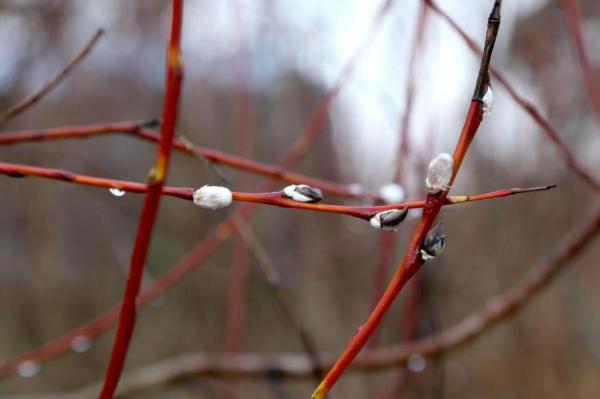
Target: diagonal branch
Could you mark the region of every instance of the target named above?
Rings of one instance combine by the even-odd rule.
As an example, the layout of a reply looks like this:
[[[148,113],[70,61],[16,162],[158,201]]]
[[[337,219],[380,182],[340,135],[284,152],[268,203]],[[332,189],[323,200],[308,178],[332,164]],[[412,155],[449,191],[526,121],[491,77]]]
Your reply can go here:
[[[70,72],[77,65],[87,56],[103,34],[104,30],[99,28],[88,41],[63,67],[60,71],[49,80],[39,89],[22,100],[17,104],[0,114],[0,126],[7,122],[9,120],[33,106],[56,87]]]
[[[493,67],[490,67],[490,72],[497,82],[504,87],[507,92],[513,99],[540,127],[547,137],[556,147],[560,155],[571,170],[590,186],[594,191],[600,192],[600,184],[579,162],[562,139],[559,134],[546,118],[545,119],[535,105],[520,95],[514,87],[509,83],[507,78],[499,71]],[[482,51],[477,42],[473,39],[444,11],[432,0],[424,0],[430,8],[446,21],[457,33],[465,42],[470,49],[477,55],[481,55]]]
[[[553,257],[535,266],[508,290],[492,298],[479,309],[452,326],[438,333],[424,337],[412,342],[398,344],[378,349],[366,350],[350,367],[350,371],[363,372],[384,369],[401,365],[412,355],[419,354],[430,356],[457,349],[487,332],[498,323],[506,320],[521,310],[568,267],[574,265],[575,261],[596,238],[600,232],[600,209],[596,208],[595,212],[572,234],[570,239],[561,247]],[[284,353],[273,355],[255,353],[225,354],[201,353],[189,353],[143,367],[125,376],[117,394],[122,395],[137,393],[155,386],[179,382],[202,375],[206,375],[237,379],[261,378],[268,372],[275,373],[279,378],[298,379],[311,377],[311,363],[307,356],[298,354]],[[72,395],[72,399],[93,398],[98,387],[94,385],[80,390]],[[325,364],[330,365],[333,360],[332,354],[322,354]]]
[[[428,194],[421,219],[411,240],[405,256],[380,300],[365,322],[358,330],[323,380],[312,394],[312,399],[323,399],[335,384],[364,346],[380,323],[382,319],[405,284],[423,264],[423,260],[419,253],[419,249],[439,213],[448,193],[448,188],[440,194]],[[484,52],[473,97],[464,126],[453,156],[454,160],[452,174],[449,183],[450,188],[455,178],[468,148],[477,131],[482,119],[483,111],[482,99],[489,88],[489,73],[488,69],[500,22],[500,14],[501,0],[496,0],[489,17]]]

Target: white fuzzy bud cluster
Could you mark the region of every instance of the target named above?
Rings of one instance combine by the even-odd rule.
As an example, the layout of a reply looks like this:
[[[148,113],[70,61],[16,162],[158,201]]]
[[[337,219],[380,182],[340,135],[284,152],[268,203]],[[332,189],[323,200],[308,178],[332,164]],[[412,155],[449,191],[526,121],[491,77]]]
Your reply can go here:
[[[420,255],[423,261],[428,261],[433,259],[440,255],[443,251],[445,247],[446,240],[446,236],[443,227],[442,223],[438,223],[430,229],[425,238],[421,246],[420,251]]]
[[[307,203],[314,203],[318,202],[322,200],[322,193],[320,189],[311,187],[307,185],[290,185],[286,187],[282,190],[283,195],[288,198],[298,202]]]
[[[408,212],[407,207],[402,209],[394,209],[381,212],[376,214],[370,218],[370,224],[375,228],[390,231],[397,231],[397,228],[401,222],[405,219]]]
[[[440,193],[449,188],[449,185],[453,170],[453,158],[450,154],[444,153],[440,153],[429,163],[427,177],[425,182],[428,192],[435,195]]]
[[[384,185],[379,189],[378,193],[385,203],[390,204],[395,204],[403,202],[406,198],[406,194],[404,188],[400,184],[394,183],[389,183]]]
[[[219,209],[224,208],[230,205],[232,201],[232,193],[227,187],[206,185],[194,191],[193,196],[193,202],[198,206],[209,209]]]

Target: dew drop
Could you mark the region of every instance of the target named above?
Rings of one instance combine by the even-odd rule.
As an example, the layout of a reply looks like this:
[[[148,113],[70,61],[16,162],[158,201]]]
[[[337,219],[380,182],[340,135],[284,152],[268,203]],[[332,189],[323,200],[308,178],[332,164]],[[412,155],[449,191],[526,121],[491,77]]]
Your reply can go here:
[[[71,340],[70,345],[70,346],[73,351],[77,353],[81,353],[85,352],[90,349],[91,345],[91,340],[87,336],[79,335],[81,336],[77,336]]]
[[[425,357],[419,354],[415,354],[410,356],[407,360],[407,366],[408,370],[414,373],[419,373],[425,370],[427,363]]]
[[[116,188],[112,187],[114,188],[109,188],[109,192],[114,196],[119,197],[123,197],[126,193],[126,192],[118,188]]]
[[[33,377],[38,374],[41,368],[40,363],[32,360],[26,360],[22,362],[17,366],[17,372],[20,377],[25,378],[29,378]]]

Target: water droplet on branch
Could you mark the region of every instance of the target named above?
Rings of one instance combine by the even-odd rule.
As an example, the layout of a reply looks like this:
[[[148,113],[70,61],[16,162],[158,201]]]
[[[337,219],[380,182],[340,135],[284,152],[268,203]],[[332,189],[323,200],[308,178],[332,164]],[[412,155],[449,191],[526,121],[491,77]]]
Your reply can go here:
[[[78,336],[77,336],[70,342],[70,346],[73,351],[77,353],[81,353],[85,352],[89,350],[91,346],[91,342],[90,338],[82,335]]]
[[[126,192],[118,188],[112,187],[114,188],[109,188],[109,191],[113,196],[118,197],[123,197],[126,193]]]

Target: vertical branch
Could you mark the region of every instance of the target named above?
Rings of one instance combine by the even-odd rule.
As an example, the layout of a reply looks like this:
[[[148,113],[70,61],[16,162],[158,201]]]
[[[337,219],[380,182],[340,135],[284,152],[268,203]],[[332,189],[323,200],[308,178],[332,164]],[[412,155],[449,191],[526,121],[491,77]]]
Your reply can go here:
[[[172,16],[170,38],[167,55],[166,66],[167,83],[160,142],[154,167],[150,171],[147,183],[148,189],[144,202],[130,264],[130,268],[120,312],[118,327],[108,368],[100,395],[102,399],[112,398],[122,372],[134,327],[136,315],[136,301],[140,289],[141,279],[159,206],[162,188],[167,175],[180,98],[181,85],[183,77],[183,68],[180,51],[180,43],[183,8],[183,0],[172,0]]]
[[[379,324],[406,282],[419,270],[423,263],[419,250],[422,243],[440,211],[449,190],[445,190],[440,194],[428,194],[426,204],[420,222],[411,240],[404,258],[379,302],[366,321],[358,330],[347,345],[343,352],[313,394],[311,399],[323,399],[362,349]],[[489,65],[500,22],[500,14],[501,0],[495,0],[493,8],[489,17],[484,52],[474,93],[464,126],[454,153],[454,165],[449,185],[451,186],[459,170],[467,150],[481,123],[483,108],[482,99],[489,86]]]
[[[592,104],[597,122],[600,124],[600,85],[593,66],[587,53],[582,30],[582,26],[581,11],[577,0],[562,0],[564,15],[571,36],[576,48],[580,66],[583,75],[585,88],[588,92],[588,95]]]

